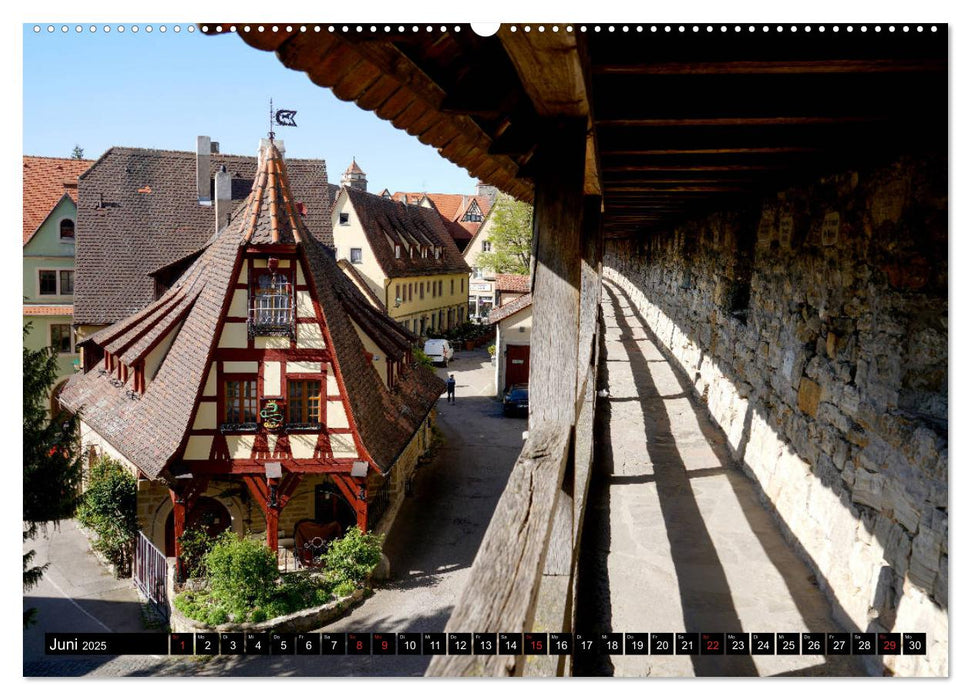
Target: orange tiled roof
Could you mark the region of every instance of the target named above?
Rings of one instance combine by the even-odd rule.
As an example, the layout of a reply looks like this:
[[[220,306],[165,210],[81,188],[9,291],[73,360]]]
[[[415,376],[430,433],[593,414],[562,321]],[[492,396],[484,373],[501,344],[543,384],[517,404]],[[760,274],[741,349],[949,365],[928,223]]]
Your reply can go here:
[[[28,316],[69,316],[73,315],[73,305],[51,305],[47,306],[29,305],[23,305],[23,315]]]
[[[395,192],[391,197],[396,201],[401,201],[401,196],[406,195],[408,204],[417,204],[423,196],[427,196],[442,216],[451,221],[458,221],[471,205],[472,201],[476,201],[483,216],[487,215],[490,208],[489,198],[471,195],[436,193],[404,192]]]
[[[508,274],[496,274],[495,286],[496,290],[501,291],[519,292],[526,293],[530,292],[530,279],[529,275]]]
[[[69,195],[77,203],[77,178],[93,164],[94,160],[84,160],[31,156],[23,156],[23,245],[27,243],[65,193]]]

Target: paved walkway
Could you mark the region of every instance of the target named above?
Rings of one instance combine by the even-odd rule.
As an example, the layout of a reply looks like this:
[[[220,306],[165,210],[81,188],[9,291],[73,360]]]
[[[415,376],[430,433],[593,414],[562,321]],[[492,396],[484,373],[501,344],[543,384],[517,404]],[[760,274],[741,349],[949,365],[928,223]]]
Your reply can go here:
[[[597,473],[592,488],[578,584],[578,632],[761,632],[842,631],[829,615],[829,607],[807,566],[790,549],[768,512],[759,502],[756,485],[732,464],[724,437],[692,395],[692,387],[664,357],[655,338],[621,289],[605,281],[602,305],[607,328],[600,386],[609,388],[609,397],[599,402]],[[851,657],[787,656],[613,656],[576,662],[575,675],[660,676],[863,675]]]

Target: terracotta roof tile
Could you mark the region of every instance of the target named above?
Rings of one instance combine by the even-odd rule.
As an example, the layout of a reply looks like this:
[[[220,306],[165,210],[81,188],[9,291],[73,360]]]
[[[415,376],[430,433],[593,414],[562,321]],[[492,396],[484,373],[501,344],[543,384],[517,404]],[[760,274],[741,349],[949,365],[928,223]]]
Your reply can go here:
[[[497,274],[495,281],[495,290],[500,291],[519,292],[526,293],[530,292],[530,278],[528,275],[508,274]]]
[[[496,323],[532,305],[532,295],[528,293],[504,305],[489,311],[489,323]]]
[[[96,161],[32,156],[23,156],[23,244],[26,244],[65,194],[77,203],[77,178]]]
[[[50,305],[46,306],[28,305],[23,305],[23,315],[28,316],[71,316],[73,313],[73,305]]]
[[[199,205],[196,187],[196,153],[113,146],[79,179],[76,248],[75,322],[98,325],[114,323],[153,302],[156,287],[150,273],[192,254],[214,237],[214,207]],[[311,233],[325,244],[332,245],[330,216],[333,199],[323,160],[288,159],[287,168],[294,202],[303,203],[308,213],[301,217]],[[233,177],[233,201],[239,203],[249,196],[258,160],[254,157],[211,153],[210,168],[212,176],[224,165]],[[151,187],[151,194],[138,194],[138,188]]]

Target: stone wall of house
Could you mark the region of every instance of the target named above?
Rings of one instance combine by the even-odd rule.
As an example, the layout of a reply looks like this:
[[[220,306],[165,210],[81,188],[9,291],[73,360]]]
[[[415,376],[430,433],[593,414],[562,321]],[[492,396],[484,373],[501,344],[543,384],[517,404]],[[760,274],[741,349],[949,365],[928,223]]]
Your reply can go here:
[[[839,621],[853,630],[927,632],[927,655],[882,657],[883,665],[899,675],[947,673],[948,550],[947,428],[948,424],[947,163],[924,157],[900,159],[888,166],[834,176],[780,194],[754,208],[709,216],[663,235],[608,243],[604,264],[605,279],[614,282],[678,364],[728,438],[738,462],[760,484],[765,499],[815,571]]]
[[[376,497],[387,499],[387,504],[383,512],[376,521],[369,515],[370,529],[379,534],[387,534],[393,525],[399,509],[409,489],[409,484],[414,475],[420,457],[426,454],[431,449],[436,410],[433,408],[429,415],[419,428],[401,453],[386,477],[372,471],[368,478],[369,509],[373,507]],[[386,495],[378,496],[386,488]]]

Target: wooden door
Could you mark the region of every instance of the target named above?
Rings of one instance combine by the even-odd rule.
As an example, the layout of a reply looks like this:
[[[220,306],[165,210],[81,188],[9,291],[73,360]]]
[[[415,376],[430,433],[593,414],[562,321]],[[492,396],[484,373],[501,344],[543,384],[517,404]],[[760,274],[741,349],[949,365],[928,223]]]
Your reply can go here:
[[[530,345],[507,345],[506,352],[506,360],[505,383],[506,387],[519,383],[527,383],[529,378],[529,369]]]

